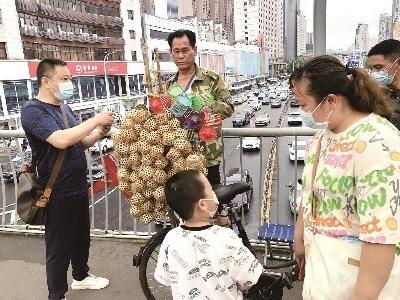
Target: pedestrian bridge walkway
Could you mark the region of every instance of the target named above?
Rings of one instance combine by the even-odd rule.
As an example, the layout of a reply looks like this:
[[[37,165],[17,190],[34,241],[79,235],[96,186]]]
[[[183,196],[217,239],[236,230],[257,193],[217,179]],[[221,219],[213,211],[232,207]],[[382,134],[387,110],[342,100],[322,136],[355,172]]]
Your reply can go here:
[[[47,291],[45,267],[45,247],[43,234],[35,235],[28,235],[21,233],[14,233],[0,232],[0,298],[6,300],[42,300],[47,299]],[[111,300],[145,300],[141,290],[138,275],[138,270],[132,266],[132,255],[138,251],[142,241],[130,239],[112,238],[103,238],[93,237],[91,245],[89,263],[93,274],[110,278],[110,285],[106,289],[97,291],[75,291],[69,290],[66,295],[68,300]],[[285,290],[284,300],[301,299],[301,283],[296,283],[295,287],[289,291]],[[69,284],[73,281],[69,270],[68,278]]]

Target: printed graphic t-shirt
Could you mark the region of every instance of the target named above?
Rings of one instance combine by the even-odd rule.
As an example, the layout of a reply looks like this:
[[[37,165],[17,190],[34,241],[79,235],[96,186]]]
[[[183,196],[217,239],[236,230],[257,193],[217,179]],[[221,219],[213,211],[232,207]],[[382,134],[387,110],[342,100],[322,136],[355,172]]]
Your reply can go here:
[[[238,289],[236,283],[246,286],[252,286],[258,281],[263,269],[258,261],[244,245],[236,233],[230,229],[212,225],[196,228],[189,228],[182,225],[168,232],[161,246],[155,273],[156,280],[163,284],[171,287],[174,299],[243,299],[242,293]]]
[[[303,173],[303,200],[305,231],[305,245],[309,244],[314,220],[316,232],[329,236],[367,242],[385,244],[398,244],[400,239],[400,132],[387,120],[373,113],[356,122],[343,132],[335,134],[328,129],[316,134],[308,147],[305,159],[305,167]],[[315,177],[314,190],[317,201],[316,210],[316,218],[312,219],[311,206],[311,182],[313,165],[317,150],[318,141],[322,134],[320,156]]]

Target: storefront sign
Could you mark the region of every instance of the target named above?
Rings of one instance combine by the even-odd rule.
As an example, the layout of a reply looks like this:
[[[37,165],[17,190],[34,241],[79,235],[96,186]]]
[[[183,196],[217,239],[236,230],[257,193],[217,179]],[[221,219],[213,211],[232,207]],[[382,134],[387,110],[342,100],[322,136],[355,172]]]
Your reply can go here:
[[[72,76],[91,76],[104,75],[104,63],[100,61],[74,61],[72,62],[67,62],[67,65],[70,71]],[[106,62],[106,67],[107,75],[127,75],[127,62],[110,61],[112,62]],[[29,61],[28,64],[29,69],[30,77],[33,78],[37,77],[36,71],[40,61]]]

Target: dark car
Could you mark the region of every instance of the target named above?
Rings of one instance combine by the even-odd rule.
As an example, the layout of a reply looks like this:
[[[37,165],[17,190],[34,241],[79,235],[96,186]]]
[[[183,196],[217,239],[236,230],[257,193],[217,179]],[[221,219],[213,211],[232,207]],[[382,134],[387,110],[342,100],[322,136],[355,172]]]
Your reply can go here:
[[[14,176],[12,172],[10,171],[3,171],[3,177],[5,182],[8,183],[13,183],[14,181]],[[17,183],[18,181],[19,175],[18,177],[17,175]]]
[[[299,107],[299,104],[295,98],[292,98],[290,101],[290,106],[293,107]]]
[[[251,108],[248,108],[244,109],[244,112],[250,115],[250,118],[255,116],[255,111]]]
[[[251,118],[249,114],[245,112],[238,112],[234,117],[232,121],[232,123],[233,127],[237,127],[244,126],[247,124],[250,124],[250,118]]]
[[[229,172],[226,176],[226,184],[232,184],[238,182],[247,182],[251,187],[251,189],[245,193],[236,196],[232,201],[233,204],[237,205],[238,208],[244,208],[245,213],[246,212],[248,211],[250,207],[250,203],[252,202],[253,194],[253,180],[247,169],[243,170],[243,171],[242,175],[238,169],[234,169]]]

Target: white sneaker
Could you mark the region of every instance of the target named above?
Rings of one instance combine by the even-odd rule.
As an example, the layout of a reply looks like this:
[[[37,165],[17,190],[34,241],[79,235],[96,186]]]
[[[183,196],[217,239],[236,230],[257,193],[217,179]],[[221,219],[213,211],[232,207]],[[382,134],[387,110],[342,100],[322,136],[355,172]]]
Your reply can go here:
[[[76,280],[73,280],[71,287],[73,290],[94,289],[102,289],[108,286],[109,285],[109,281],[107,278],[97,277],[89,273],[88,272],[88,276],[84,279],[80,281]]]

